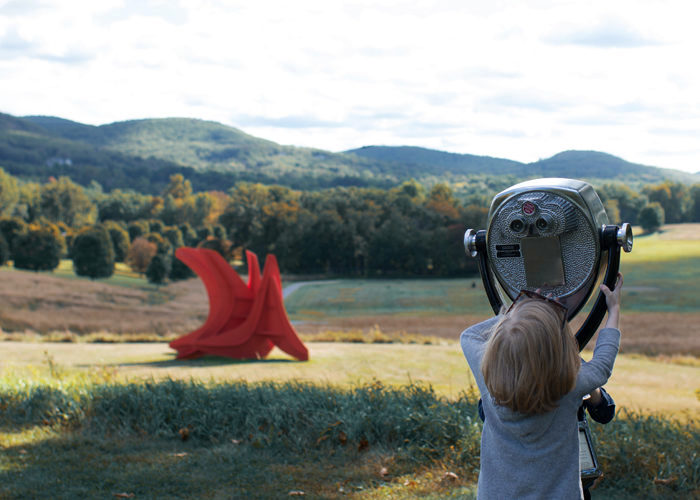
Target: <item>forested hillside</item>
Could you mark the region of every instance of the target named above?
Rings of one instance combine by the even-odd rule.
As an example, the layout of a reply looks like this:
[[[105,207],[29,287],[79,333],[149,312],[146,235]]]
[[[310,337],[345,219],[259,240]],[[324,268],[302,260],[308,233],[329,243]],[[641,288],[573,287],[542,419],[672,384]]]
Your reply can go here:
[[[347,152],[360,156],[388,162],[397,165],[408,166],[413,169],[422,168],[426,174],[448,176],[468,176],[489,173],[493,175],[508,175],[520,180],[529,178],[546,177],[559,177],[585,179],[593,182],[598,181],[620,180],[630,184],[638,184],[658,182],[666,179],[684,182],[698,182],[700,176],[670,169],[664,169],[631,163],[610,154],[593,151],[567,151],[559,153],[550,158],[527,164],[503,159],[465,154],[456,154],[416,147],[367,146]]]
[[[50,177],[67,176],[84,186],[94,181],[106,189],[132,189],[145,193],[156,194],[162,191],[172,174],[182,174],[190,180],[196,190],[227,189],[242,181],[278,184],[301,189],[316,189],[334,186],[365,186],[388,187],[400,182],[391,170],[372,160],[306,148],[283,146],[249,136],[232,128],[210,122],[184,119],[140,120],[96,127],[51,117],[30,117],[22,119],[0,114],[0,165],[13,175],[42,182]]]
[[[608,154],[588,151],[570,151],[530,164],[500,158],[450,153],[414,147],[370,146],[342,153],[283,145],[251,136],[235,128],[208,121],[180,118],[134,120],[98,126],[87,125],[56,117],[32,116],[21,118],[0,114],[0,167],[21,178],[43,182],[52,177],[67,176],[85,187],[96,181],[104,190],[131,189],[144,193],[158,194],[165,188],[171,175],[180,174],[189,179],[196,191],[226,190],[243,181],[282,185],[296,189],[309,190],[346,186],[389,188],[413,178],[428,188],[438,183],[447,183],[464,195],[500,189],[523,179],[538,177],[571,177],[592,180],[595,184],[617,179],[634,186],[668,179],[688,183],[696,182],[700,177],[676,171],[633,164]]]

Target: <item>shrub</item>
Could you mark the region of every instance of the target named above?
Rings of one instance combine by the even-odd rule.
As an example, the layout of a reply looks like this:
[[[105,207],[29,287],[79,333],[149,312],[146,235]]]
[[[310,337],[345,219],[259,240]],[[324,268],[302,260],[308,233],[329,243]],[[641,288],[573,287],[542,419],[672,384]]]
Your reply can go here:
[[[1,233],[0,234],[0,265],[3,265],[9,260],[10,256],[9,246],[8,245]]]
[[[157,254],[165,256],[169,256],[173,251],[171,243],[159,233],[149,233],[144,237],[149,241],[155,244],[157,248]]]
[[[212,226],[212,235],[216,238],[223,240],[226,239],[227,233],[226,235],[226,230],[223,225],[219,224],[216,224]]]
[[[188,246],[193,247],[199,242],[196,231],[192,227],[189,223],[183,223],[178,226],[181,232],[183,238],[184,246]]]
[[[201,226],[196,229],[197,241],[200,242],[212,236],[213,236],[213,229],[212,227],[208,225],[203,225],[205,226]]]
[[[164,228],[162,234],[165,239],[169,241],[173,248],[176,249],[184,246],[184,241],[182,233],[178,227],[170,226]]]
[[[163,230],[165,226],[164,226],[163,222],[157,219],[148,220],[149,232],[162,234]]]
[[[11,254],[15,238],[19,235],[26,233],[28,230],[28,225],[20,217],[2,217],[0,220],[0,232],[7,243]]]
[[[115,254],[109,232],[104,226],[97,225],[83,229],[74,237],[71,254],[72,255],[74,272],[80,276],[87,276],[93,279],[111,277],[114,271]]]
[[[12,255],[15,267],[19,269],[26,269],[35,271],[52,270],[59,266],[61,256],[65,251],[65,241],[58,229],[54,224],[37,225],[31,224],[27,232],[19,235],[14,239]]]
[[[225,260],[230,261],[232,258],[233,248],[231,242],[227,240],[223,240],[213,237],[209,237],[198,244],[198,248],[205,248],[213,250],[220,254]]]
[[[168,277],[171,281],[175,281],[187,279],[194,276],[195,274],[191,269],[176,257],[172,257],[171,266],[170,271]]]
[[[114,258],[115,262],[124,262],[127,256],[130,244],[129,233],[119,224],[113,221],[106,221],[103,225],[108,231],[114,252]]]
[[[145,273],[152,259],[157,254],[157,245],[142,237],[138,237],[132,241],[127,257],[127,263],[133,271],[141,274]]]
[[[145,272],[147,278],[150,283],[158,284],[159,285],[164,283],[170,271],[170,263],[168,257],[158,253],[155,254],[151,260]]]
[[[137,237],[145,236],[150,231],[148,222],[143,220],[136,220],[129,223],[127,229],[129,236],[130,241],[134,241]]]

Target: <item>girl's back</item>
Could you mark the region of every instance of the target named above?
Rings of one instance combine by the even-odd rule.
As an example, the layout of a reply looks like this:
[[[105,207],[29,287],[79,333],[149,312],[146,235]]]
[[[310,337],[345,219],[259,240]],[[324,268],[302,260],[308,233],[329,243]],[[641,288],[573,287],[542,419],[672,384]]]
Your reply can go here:
[[[475,377],[482,398],[485,417],[481,446],[481,462],[477,498],[489,499],[512,498],[525,499],[556,498],[570,499],[582,497],[578,448],[578,432],[577,413],[584,395],[603,385],[609,377],[619,348],[620,332],[615,328],[605,328],[600,331],[593,358],[589,363],[583,362],[564,395],[557,398],[552,410],[529,413],[520,412],[498,402],[499,398],[493,397],[484,378],[482,364],[489,340],[502,318],[498,316],[469,328],[461,334],[461,347]],[[520,364],[519,369],[509,374],[517,378],[528,370]],[[513,354],[512,345],[502,353],[501,360]],[[533,393],[542,393],[541,389],[533,386]],[[523,401],[507,403],[523,406]],[[485,370],[493,374],[493,368]],[[492,351],[487,358],[493,359]],[[564,334],[570,334],[567,327]],[[528,358],[538,358],[530,354]]]

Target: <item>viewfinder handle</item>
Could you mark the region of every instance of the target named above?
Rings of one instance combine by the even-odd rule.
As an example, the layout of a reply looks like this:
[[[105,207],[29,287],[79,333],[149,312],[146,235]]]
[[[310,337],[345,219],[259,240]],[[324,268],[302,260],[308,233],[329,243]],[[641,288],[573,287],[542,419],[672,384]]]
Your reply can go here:
[[[482,282],[490,304],[495,314],[498,315],[503,305],[502,299],[496,289],[493,277],[487,255],[486,234],[486,230],[480,230],[475,232],[472,228],[466,231],[464,238],[465,252],[472,257],[478,257],[478,264]]]

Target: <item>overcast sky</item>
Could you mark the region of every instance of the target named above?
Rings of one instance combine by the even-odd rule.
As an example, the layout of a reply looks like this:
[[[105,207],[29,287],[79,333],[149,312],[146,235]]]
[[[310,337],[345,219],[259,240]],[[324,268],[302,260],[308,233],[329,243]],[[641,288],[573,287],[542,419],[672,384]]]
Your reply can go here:
[[[691,1],[596,1],[282,0],[217,1],[213,0],[0,0],[0,111],[18,116],[34,114],[52,115],[95,125],[130,119],[179,116],[214,120],[279,143],[341,151],[366,145],[415,145],[454,152],[496,156],[530,163],[568,149],[602,150],[636,163],[700,172],[700,54],[699,3]]]

